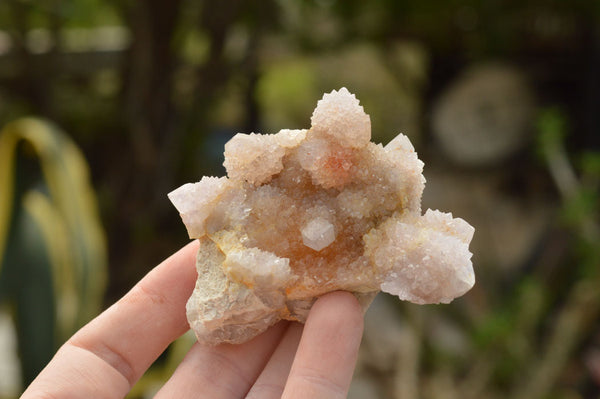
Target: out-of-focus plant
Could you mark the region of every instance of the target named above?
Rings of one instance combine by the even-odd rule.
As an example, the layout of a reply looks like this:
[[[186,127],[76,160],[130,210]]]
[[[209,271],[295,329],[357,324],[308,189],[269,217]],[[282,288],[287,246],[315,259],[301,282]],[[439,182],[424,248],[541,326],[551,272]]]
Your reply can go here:
[[[190,329],[186,334],[183,335],[171,344],[163,356],[151,366],[134,386],[127,396],[127,398],[132,399],[153,397],[154,395],[171,376],[174,372],[192,346],[196,341],[196,337]]]
[[[567,135],[567,124],[565,116],[560,110],[552,108],[541,111],[538,123],[538,146],[562,199],[562,217],[564,226],[574,238],[573,252],[568,259],[572,262],[569,289],[554,317],[552,325],[538,349],[536,358],[531,362],[525,377],[517,387],[514,398],[540,398],[558,394],[552,392],[579,346],[594,333],[594,326],[600,314],[600,153],[590,152],[583,154],[578,174],[569,158],[565,143]]]
[[[590,250],[580,254],[586,256],[591,256],[593,261],[600,262],[600,249],[598,245],[600,237],[600,152],[587,151],[580,155],[579,176],[569,158],[565,145],[567,127],[564,115],[558,109],[549,109],[542,112],[538,124],[539,135],[538,140],[539,147],[553,179],[561,195],[563,202],[563,221],[568,228],[573,229],[584,246],[591,246]],[[599,274],[600,270],[595,270],[595,274]]]
[[[24,384],[28,384],[50,359],[58,346],[77,329],[98,313],[101,308],[106,282],[106,245],[97,210],[95,197],[90,184],[87,164],[81,152],[69,137],[48,121],[31,118],[24,118],[6,125],[0,132],[0,302],[6,302],[15,319]]]
[[[565,114],[555,107],[541,110],[537,123],[537,152],[546,165],[561,198],[561,206],[557,222],[569,243],[557,266],[558,270],[550,270],[546,263],[548,256],[542,258],[528,277],[521,281],[512,295],[493,314],[479,331],[480,353],[464,386],[469,388],[463,397],[497,397],[498,391],[513,398],[553,398],[574,397],[577,386],[564,387],[562,383],[574,369],[582,369],[582,354],[584,347],[594,336],[600,311],[600,185],[600,152],[588,152],[582,155],[580,167],[575,167],[567,150],[568,123]],[[585,384],[586,378],[581,376],[580,383]],[[547,248],[549,253],[557,253],[551,248]],[[474,386],[478,386],[477,390],[469,390]]]

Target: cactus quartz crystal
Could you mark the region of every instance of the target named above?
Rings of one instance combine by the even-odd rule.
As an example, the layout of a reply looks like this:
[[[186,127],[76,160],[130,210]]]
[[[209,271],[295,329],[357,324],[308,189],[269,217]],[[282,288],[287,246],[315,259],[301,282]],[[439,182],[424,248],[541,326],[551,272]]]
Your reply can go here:
[[[198,278],[195,289],[187,304],[188,320],[200,343],[215,345],[222,342],[239,343],[249,340],[281,319],[304,321],[316,298],[330,291],[343,290],[352,292],[365,308],[380,290],[418,304],[447,303],[469,290],[475,281],[468,246],[475,230],[466,221],[436,210],[427,210],[422,216],[420,203],[425,180],[422,174],[423,165],[407,137],[400,134],[385,146],[371,143],[371,121],[353,94],[343,88],[325,95],[318,103],[311,119],[312,128],[305,130],[282,130],[275,134],[236,134],[225,146],[225,163],[228,177],[204,177],[198,182],[183,185],[169,194],[170,199],[179,211],[190,236],[201,241],[196,263]]]

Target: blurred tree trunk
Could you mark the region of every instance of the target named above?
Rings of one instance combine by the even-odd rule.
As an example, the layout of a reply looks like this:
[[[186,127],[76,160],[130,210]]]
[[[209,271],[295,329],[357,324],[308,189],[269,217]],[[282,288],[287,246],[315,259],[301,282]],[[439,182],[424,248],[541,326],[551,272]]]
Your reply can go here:
[[[161,251],[149,240],[161,237],[156,231],[160,221],[155,212],[165,200],[165,190],[156,186],[157,177],[164,166],[164,160],[161,154],[165,143],[174,130],[173,85],[173,75],[176,65],[176,53],[173,45],[175,33],[179,18],[182,0],[168,1],[150,0],[142,2],[133,2],[121,8],[132,35],[132,45],[125,59],[123,74],[123,91],[124,121],[128,133],[127,137],[117,137],[112,149],[120,153],[107,156],[107,160],[116,156],[120,160],[110,165],[107,174],[114,181],[110,183],[116,202],[114,218],[110,223],[109,233],[111,260],[111,276],[117,277],[112,287],[115,292],[108,292],[109,300],[121,294],[153,264],[145,265],[156,258],[154,251]]]
[[[240,0],[233,0],[228,2],[204,1],[199,21],[200,28],[204,30],[210,41],[207,61],[198,67],[195,76],[196,80],[193,98],[190,108],[187,113],[188,117],[185,125],[186,135],[183,149],[184,158],[181,167],[185,170],[193,170],[194,154],[202,139],[201,135],[196,133],[206,129],[207,113],[218,95],[218,91],[224,87],[232,71],[232,67],[227,61],[224,54],[226,40],[239,12]]]
[[[107,299],[111,301],[119,296],[170,250],[173,243],[166,242],[159,232],[177,223],[165,194],[183,181],[196,179],[197,150],[208,127],[209,112],[235,69],[225,55],[225,45],[231,29],[239,20],[241,0],[225,2],[203,1],[197,24],[189,29],[201,29],[209,41],[208,58],[196,69],[192,83],[194,95],[191,103],[178,110],[174,104],[174,77],[178,65],[177,52],[177,35],[181,29],[182,0],[167,2],[152,0],[144,3],[131,2],[123,11],[132,33],[132,45],[125,63],[123,97],[126,112],[124,116],[128,131],[127,144],[114,147],[121,148],[120,160],[112,167],[121,169],[108,172],[110,177],[118,176],[116,187],[115,201],[118,205],[109,233],[112,257],[110,275],[115,277]],[[122,170],[123,165],[132,165],[128,170]]]
[[[49,77],[54,75],[55,64],[56,46],[52,46],[50,50],[42,59],[33,55],[28,47],[27,38],[30,28],[29,24],[30,4],[15,0],[10,0],[9,5],[12,18],[12,36],[14,48],[13,53],[17,62],[17,75],[11,85],[12,91],[25,100],[32,108],[29,112],[44,116],[51,117],[51,90]],[[57,24],[56,19],[52,18],[51,24],[53,32],[57,32]]]
[[[172,98],[173,75],[175,64],[175,53],[171,45],[178,19],[181,4],[181,0],[166,2],[158,0],[150,0],[145,2],[137,3],[129,12],[128,24],[132,29],[133,42],[128,62],[129,69],[126,73],[126,103],[130,132],[130,140],[136,169],[141,172],[151,172],[158,166],[156,162],[162,143],[172,128]]]

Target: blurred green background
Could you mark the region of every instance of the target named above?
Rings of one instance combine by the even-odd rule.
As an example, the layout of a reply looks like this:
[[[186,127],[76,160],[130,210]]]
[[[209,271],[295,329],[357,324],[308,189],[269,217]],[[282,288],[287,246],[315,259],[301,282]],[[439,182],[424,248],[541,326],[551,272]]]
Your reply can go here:
[[[447,306],[418,306],[379,296],[367,315],[365,335],[350,398],[600,398],[600,2],[594,0],[559,1],[387,0],[228,1],[4,0],[0,1],[0,320],[0,398],[16,397],[70,334],[132,287],[152,267],[187,242],[186,230],[165,195],[180,184],[223,173],[222,145],[237,132],[273,133],[283,128],[308,128],[313,108],[324,93],[344,86],[357,95],[372,121],[374,141],[385,143],[401,131],[410,137],[425,165],[427,183],[422,206],[451,211],[477,228],[471,248],[478,282],[471,292]],[[172,369],[191,340],[186,338],[170,349],[141,381],[131,397],[148,397]]]

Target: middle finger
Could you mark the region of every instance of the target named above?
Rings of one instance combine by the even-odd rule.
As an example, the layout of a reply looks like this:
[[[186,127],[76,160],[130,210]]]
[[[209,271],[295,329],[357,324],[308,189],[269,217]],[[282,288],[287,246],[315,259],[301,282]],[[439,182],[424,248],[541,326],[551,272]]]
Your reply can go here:
[[[193,346],[170,378],[154,398],[218,398],[223,399],[244,397],[264,367],[280,340],[287,326],[288,322],[280,322],[246,343],[237,345],[223,344],[213,347],[202,346],[197,343]]]

